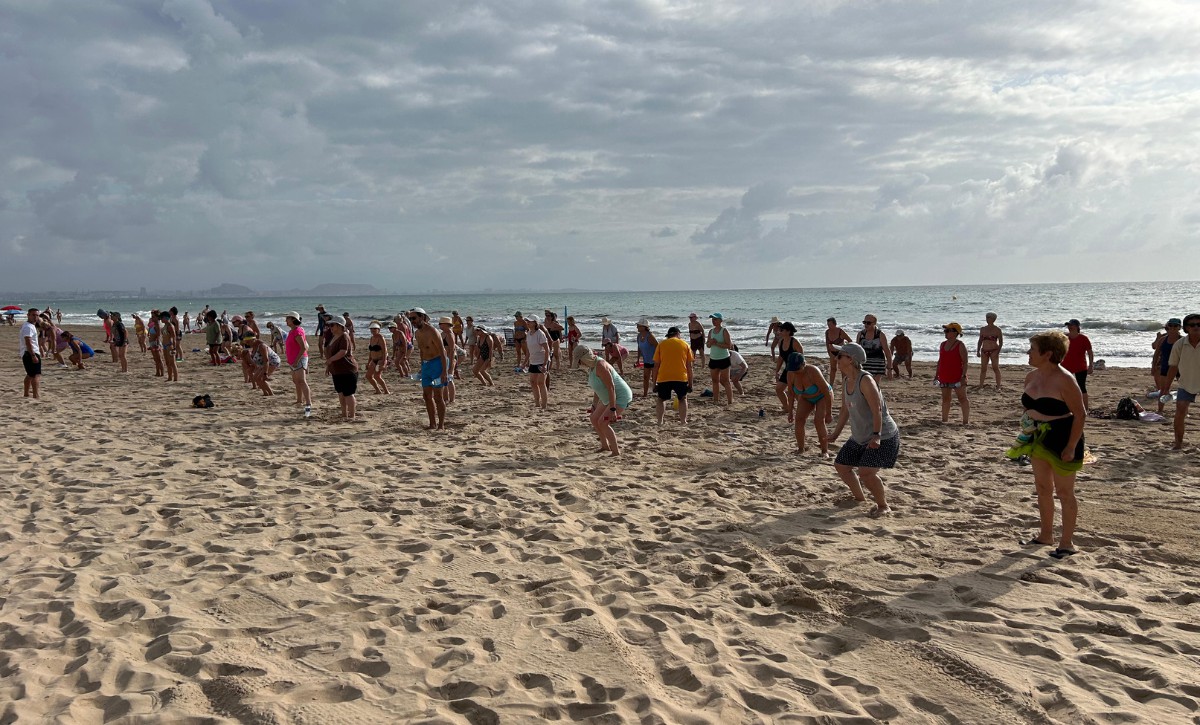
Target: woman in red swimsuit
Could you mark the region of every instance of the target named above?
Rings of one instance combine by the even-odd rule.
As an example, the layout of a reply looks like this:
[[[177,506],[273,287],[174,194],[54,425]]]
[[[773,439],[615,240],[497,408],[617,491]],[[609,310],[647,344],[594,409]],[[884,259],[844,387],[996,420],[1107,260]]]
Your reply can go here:
[[[935,379],[941,389],[942,397],[942,423],[947,423],[951,405],[951,390],[956,394],[961,408],[963,425],[969,424],[969,404],[966,390],[968,353],[965,344],[959,339],[962,334],[962,326],[955,321],[943,326],[947,339],[939,347],[939,357]]]

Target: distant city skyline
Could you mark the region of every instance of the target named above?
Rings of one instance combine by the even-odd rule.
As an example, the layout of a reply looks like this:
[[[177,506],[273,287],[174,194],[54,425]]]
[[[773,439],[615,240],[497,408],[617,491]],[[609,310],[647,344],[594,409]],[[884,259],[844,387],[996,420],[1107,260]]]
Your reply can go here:
[[[308,289],[330,278],[390,290],[660,290],[1164,280],[1200,266],[1199,55],[1200,13],[1185,3],[1100,0],[1048,3],[807,1],[780,4],[639,2],[503,4],[238,3],[231,0],[154,0],[24,3],[0,0],[5,46],[0,69],[0,290],[208,288],[225,281],[257,289]]]

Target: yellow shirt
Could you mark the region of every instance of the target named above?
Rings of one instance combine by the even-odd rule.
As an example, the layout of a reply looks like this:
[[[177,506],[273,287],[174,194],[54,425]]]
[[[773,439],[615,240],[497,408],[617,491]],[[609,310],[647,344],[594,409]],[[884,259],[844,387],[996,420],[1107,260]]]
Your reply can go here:
[[[654,356],[654,363],[657,373],[656,382],[688,382],[688,371],[694,357],[687,342],[678,337],[672,337],[661,341],[657,347]]]

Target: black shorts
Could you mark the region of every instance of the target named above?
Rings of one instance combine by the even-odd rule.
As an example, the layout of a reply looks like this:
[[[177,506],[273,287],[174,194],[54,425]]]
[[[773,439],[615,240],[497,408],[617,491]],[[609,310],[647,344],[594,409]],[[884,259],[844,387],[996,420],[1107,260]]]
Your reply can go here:
[[[708,365],[710,370],[716,370],[727,369],[731,367],[731,358],[727,357],[722,359],[715,360],[710,357]]]
[[[704,336],[700,337],[694,337],[690,339],[690,347],[693,352],[702,353],[705,348]]]
[[[358,373],[347,373],[345,374],[336,374],[331,376],[334,388],[339,395],[348,396],[356,395],[358,380]]]
[[[538,364],[539,365],[531,364],[528,367],[528,374],[542,374],[545,372],[544,365]]]
[[[655,389],[656,393],[661,400],[665,401],[670,400],[673,393],[678,399],[684,399],[688,392],[688,384],[684,381],[671,381],[667,382],[660,382],[656,384]]]
[[[40,354],[35,362],[33,356],[27,351],[22,354],[22,361],[26,376],[31,377],[41,376],[42,372],[42,367]]]
[[[1082,393],[1087,394],[1087,387],[1086,382],[1088,375],[1088,370],[1073,373]]]
[[[643,361],[643,365],[644,369],[648,370],[652,370],[654,368],[654,364],[651,360],[651,362],[647,362]]]

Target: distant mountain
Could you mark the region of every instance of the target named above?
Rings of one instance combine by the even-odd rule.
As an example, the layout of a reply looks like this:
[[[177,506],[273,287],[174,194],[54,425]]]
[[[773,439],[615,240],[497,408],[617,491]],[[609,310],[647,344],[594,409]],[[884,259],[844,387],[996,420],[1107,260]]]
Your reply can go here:
[[[302,292],[297,296],[365,296],[382,295],[386,293],[368,284],[334,284],[319,285],[307,291]]]
[[[386,293],[369,284],[346,284],[332,283],[318,285],[310,289],[297,289],[258,291],[242,285],[224,283],[211,289],[189,293],[190,297],[201,298],[209,297],[216,298],[286,297],[337,297],[382,295]]]
[[[199,292],[193,293],[197,297],[207,296],[221,298],[232,298],[249,297],[258,296],[257,292],[246,286],[228,283],[224,283],[211,289]]]

